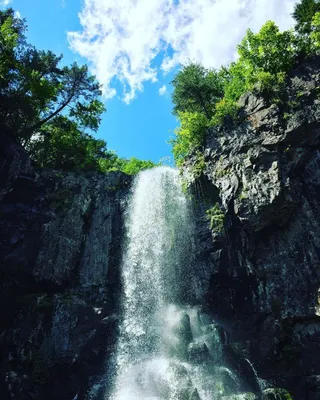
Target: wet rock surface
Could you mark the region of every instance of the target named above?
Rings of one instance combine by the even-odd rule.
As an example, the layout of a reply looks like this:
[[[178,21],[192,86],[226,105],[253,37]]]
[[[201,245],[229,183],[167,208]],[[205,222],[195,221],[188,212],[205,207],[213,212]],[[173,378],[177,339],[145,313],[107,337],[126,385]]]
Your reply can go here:
[[[211,131],[204,149],[205,168],[200,176],[194,177],[193,172],[196,162],[196,156],[190,156],[184,167],[184,177],[197,200],[195,207],[197,252],[199,263],[199,286],[198,295],[203,307],[227,332],[228,344],[239,357],[249,359],[257,374],[268,387],[278,387],[287,389],[293,399],[320,399],[320,393],[317,377],[320,373],[319,349],[320,341],[319,295],[320,279],[320,146],[320,61],[319,56],[293,71],[288,81],[282,101],[277,104],[259,89],[245,95],[241,100],[240,122]],[[225,215],[223,230],[218,232],[211,227],[205,212],[215,204],[219,204]]]
[[[117,321],[117,302],[119,287],[119,261],[122,230],[122,216],[131,179],[124,174],[115,172],[104,176],[95,173],[79,174],[63,173],[56,171],[36,171],[22,148],[11,143],[2,143],[0,159],[0,217],[1,315],[0,328],[1,373],[0,399],[84,399],[101,373],[107,368],[107,360],[113,350]]]

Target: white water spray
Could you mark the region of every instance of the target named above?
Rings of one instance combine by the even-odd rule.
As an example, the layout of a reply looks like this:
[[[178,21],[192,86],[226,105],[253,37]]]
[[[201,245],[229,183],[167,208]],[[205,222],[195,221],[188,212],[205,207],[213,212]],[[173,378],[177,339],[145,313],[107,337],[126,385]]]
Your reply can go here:
[[[202,321],[201,316],[196,307],[190,305],[194,299],[193,284],[196,268],[192,256],[193,252],[192,227],[187,201],[181,189],[178,172],[172,168],[160,167],[139,174],[135,181],[128,209],[126,223],[127,239],[122,262],[123,295],[122,312],[122,319],[116,353],[116,374],[112,400],[212,400],[220,398],[222,384],[215,370],[215,361],[220,357],[220,344],[218,331],[215,326]]]

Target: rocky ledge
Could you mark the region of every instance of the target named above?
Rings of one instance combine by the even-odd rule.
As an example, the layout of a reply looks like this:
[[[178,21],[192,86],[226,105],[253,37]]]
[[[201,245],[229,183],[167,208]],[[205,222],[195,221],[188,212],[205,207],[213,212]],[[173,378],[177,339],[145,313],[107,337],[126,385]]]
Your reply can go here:
[[[116,172],[103,176],[95,173],[79,174],[54,171],[36,171],[22,148],[11,143],[1,143],[0,148],[0,230],[1,302],[0,337],[1,367],[0,399],[12,399],[79,399],[90,398],[88,394],[100,389],[96,382],[100,374],[108,367],[106,361],[112,352],[115,339],[117,303],[119,284],[119,262],[122,227],[122,216],[131,177]]]
[[[202,151],[204,168],[199,172],[199,151],[189,157],[183,168],[183,175],[189,187],[201,202],[200,210],[197,214],[197,256],[201,265],[203,301],[204,307],[226,330],[228,337],[225,347],[241,357],[250,360],[262,387],[281,387],[288,390],[293,399],[320,400],[320,313],[319,298],[320,274],[320,58],[316,57],[293,71],[289,78],[281,100],[276,101],[258,88],[242,97],[240,101],[241,109],[237,123],[227,123],[222,127],[210,131]],[[210,219],[211,234],[207,232]],[[203,217],[206,209],[208,217]]]

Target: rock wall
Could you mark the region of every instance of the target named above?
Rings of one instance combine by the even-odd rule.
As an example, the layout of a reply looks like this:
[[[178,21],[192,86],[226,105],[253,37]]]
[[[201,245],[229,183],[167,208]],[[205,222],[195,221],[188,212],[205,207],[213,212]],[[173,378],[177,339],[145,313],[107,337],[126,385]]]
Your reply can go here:
[[[245,390],[253,392],[229,397],[235,399],[273,399],[315,400],[320,399],[320,162],[320,57],[306,62],[291,74],[280,100],[258,89],[239,100],[242,107],[237,124],[226,122],[224,126],[210,131],[202,152],[205,168],[199,172],[198,152],[189,157],[183,168],[184,178],[197,200],[194,205],[197,268],[196,301],[220,325],[222,342],[227,365],[243,378]],[[123,229],[122,218],[131,181],[128,176],[116,172],[103,176],[95,173],[75,174],[52,171],[36,171],[22,148],[4,140],[0,145],[0,265],[1,269],[0,368],[0,398],[20,400],[74,400],[102,398],[102,389],[108,386],[108,361],[112,355],[115,342],[120,288],[119,267]]]
[[[130,178],[124,174],[115,172],[104,176],[95,173],[79,174],[63,173],[52,171],[36,171],[22,148],[16,145],[4,142],[0,147],[0,229],[1,301],[0,335],[1,373],[0,399],[79,399],[90,398],[89,394],[98,390],[99,386],[95,385],[99,376],[108,366],[107,361],[113,351],[116,329],[119,283],[119,261],[122,230],[122,218],[127,194],[130,184]]]
[[[259,376],[262,386],[287,388],[293,399],[320,400],[320,302],[319,298],[320,276],[320,57],[309,61],[292,72],[281,101],[276,101],[258,88],[254,92],[246,94],[239,102],[242,107],[237,124],[227,123],[222,127],[210,131],[203,152],[205,167],[200,175],[197,166],[197,155],[191,155],[184,166],[184,178],[200,203],[197,213],[197,257],[200,263],[201,283],[204,309],[212,315],[226,331],[228,338],[225,343],[225,351],[232,351],[233,357],[248,358]],[[204,211],[211,208],[217,202],[225,214],[223,229],[219,229],[213,216],[210,233]]]

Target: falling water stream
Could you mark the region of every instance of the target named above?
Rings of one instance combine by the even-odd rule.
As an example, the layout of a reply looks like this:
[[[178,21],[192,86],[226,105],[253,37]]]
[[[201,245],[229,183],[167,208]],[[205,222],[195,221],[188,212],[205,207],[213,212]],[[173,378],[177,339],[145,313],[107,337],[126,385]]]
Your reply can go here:
[[[223,389],[223,377],[227,375],[232,380],[232,372],[218,363],[221,354],[219,332],[213,323],[199,311],[196,305],[193,290],[196,271],[196,261],[193,256],[192,220],[189,213],[188,202],[181,189],[178,171],[167,167],[161,167],[142,172],[136,177],[128,207],[126,219],[127,240],[122,261],[123,298],[122,303],[122,317],[115,358],[116,373],[111,400],[212,400],[219,399]]]

